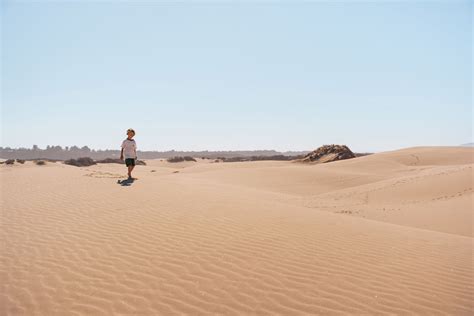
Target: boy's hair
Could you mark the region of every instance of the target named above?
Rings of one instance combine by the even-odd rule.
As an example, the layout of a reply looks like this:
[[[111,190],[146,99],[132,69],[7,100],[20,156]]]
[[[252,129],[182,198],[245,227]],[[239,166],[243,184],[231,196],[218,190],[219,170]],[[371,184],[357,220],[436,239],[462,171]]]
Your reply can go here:
[[[130,129],[127,130],[127,135],[130,131],[131,132],[135,135],[135,131],[134,130],[130,128]]]

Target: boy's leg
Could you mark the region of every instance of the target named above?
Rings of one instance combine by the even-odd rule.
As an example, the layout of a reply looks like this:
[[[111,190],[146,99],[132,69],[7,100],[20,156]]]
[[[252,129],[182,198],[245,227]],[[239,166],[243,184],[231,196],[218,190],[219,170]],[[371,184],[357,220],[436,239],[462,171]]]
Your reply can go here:
[[[135,166],[134,160],[128,160],[127,158],[126,162],[128,170],[128,177],[131,178],[132,178],[132,177],[131,173]]]

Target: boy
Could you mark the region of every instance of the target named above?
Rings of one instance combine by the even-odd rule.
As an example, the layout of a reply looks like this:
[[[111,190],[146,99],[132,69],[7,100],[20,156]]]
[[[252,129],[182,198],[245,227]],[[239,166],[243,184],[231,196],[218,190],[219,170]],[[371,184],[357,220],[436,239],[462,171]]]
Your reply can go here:
[[[122,143],[121,148],[121,154],[120,158],[122,161],[125,157],[125,163],[128,168],[128,177],[129,179],[133,179],[131,173],[135,166],[135,160],[137,159],[136,148],[136,143],[134,139],[133,138],[135,135],[135,131],[131,128],[127,130],[127,139],[125,139]]]

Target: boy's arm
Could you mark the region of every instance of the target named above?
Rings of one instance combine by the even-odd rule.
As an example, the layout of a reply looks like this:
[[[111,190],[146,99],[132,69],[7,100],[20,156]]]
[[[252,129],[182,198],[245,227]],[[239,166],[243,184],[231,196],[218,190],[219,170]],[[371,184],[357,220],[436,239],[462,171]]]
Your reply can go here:
[[[124,151],[123,147],[121,150],[120,159],[121,160],[123,160],[123,149]]]

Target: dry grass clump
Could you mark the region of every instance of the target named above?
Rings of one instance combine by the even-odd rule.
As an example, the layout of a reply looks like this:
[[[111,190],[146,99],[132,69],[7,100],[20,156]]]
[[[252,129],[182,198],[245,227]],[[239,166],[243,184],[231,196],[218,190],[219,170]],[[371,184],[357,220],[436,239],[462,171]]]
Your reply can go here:
[[[79,167],[83,167],[88,166],[95,165],[96,163],[92,158],[88,157],[84,157],[76,159],[71,159],[64,161],[65,164]]]
[[[42,160],[35,160],[35,164],[41,166],[46,164],[46,162]]]
[[[197,160],[190,156],[183,156],[185,157],[179,156],[175,156],[177,157],[168,158],[167,161],[171,163],[175,163],[179,162],[190,161],[197,162],[195,161]]]

